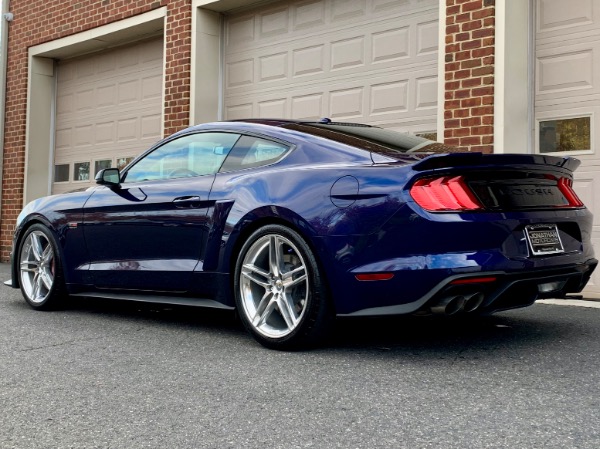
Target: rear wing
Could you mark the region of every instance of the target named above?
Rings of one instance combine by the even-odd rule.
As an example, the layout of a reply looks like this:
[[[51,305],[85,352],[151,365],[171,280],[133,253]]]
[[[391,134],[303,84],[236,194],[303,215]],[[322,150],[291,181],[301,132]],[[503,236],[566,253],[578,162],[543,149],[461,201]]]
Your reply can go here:
[[[510,165],[512,168],[529,167],[537,165],[542,166],[548,166],[565,169],[574,172],[579,166],[581,161],[575,158],[567,156],[562,157],[536,154],[494,154],[472,153],[463,152],[465,153],[457,153],[437,154],[429,156],[413,165],[413,170],[418,171],[475,166],[497,166]]]

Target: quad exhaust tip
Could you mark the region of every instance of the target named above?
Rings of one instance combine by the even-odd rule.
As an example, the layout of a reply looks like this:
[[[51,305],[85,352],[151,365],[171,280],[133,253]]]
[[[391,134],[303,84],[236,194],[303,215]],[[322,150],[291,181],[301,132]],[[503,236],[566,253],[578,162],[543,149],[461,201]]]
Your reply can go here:
[[[453,295],[445,297],[440,300],[432,306],[430,307],[430,311],[435,314],[447,315],[448,316],[454,315],[462,311],[468,313],[475,311],[480,307],[484,300],[484,294],[480,292],[477,292],[466,295]]]
[[[463,310],[468,313],[476,310],[480,307],[484,300],[484,296],[482,292],[478,292],[465,296],[465,300]]]
[[[454,296],[449,296],[441,299],[441,300],[431,307],[431,312],[435,314],[453,315],[459,312],[463,309],[465,301],[465,297],[461,295],[456,295]]]

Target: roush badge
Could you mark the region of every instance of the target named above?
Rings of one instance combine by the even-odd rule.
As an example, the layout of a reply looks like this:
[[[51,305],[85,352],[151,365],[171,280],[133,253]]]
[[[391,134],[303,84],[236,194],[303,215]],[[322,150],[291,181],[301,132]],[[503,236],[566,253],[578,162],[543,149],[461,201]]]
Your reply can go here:
[[[537,224],[535,225],[529,225],[525,227],[525,233],[531,250],[533,255],[545,255],[565,252],[562,244],[556,224]]]

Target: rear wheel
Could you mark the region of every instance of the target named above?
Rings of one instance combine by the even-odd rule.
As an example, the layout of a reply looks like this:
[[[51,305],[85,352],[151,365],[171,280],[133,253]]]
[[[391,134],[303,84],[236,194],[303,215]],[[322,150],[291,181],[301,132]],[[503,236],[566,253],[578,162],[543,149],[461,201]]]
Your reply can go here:
[[[54,237],[46,227],[40,224],[35,224],[28,229],[23,238],[18,252],[19,268],[19,278],[21,290],[25,299],[32,308],[40,310],[47,310],[57,308],[62,305],[66,295],[62,273],[62,268]]]
[[[295,231],[280,225],[270,225],[257,230],[244,244],[237,261],[234,278],[235,298],[239,314],[245,326],[259,343],[273,349],[299,349],[313,345],[323,339],[330,327],[332,314],[324,283],[314,256],[306,243]]]

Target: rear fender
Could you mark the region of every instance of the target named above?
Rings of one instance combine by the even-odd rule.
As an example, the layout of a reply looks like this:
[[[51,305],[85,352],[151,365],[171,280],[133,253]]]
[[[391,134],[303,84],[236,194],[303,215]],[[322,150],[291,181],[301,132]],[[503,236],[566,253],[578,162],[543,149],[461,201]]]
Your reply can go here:
[[[316,231],[307,221],[289,209],[272,205],[258,208],[246,214],[239,219],[235,219],[235,214],[231,213],[233,201],[229,201],[221,206],[217,206],[211,224],[203,266],[203,271],[214,271],[229,273],[245,240],[257,229],[268,224],[281,224],[295,230],[305,239],[310,246]]]

